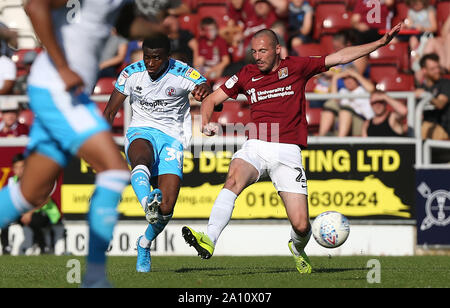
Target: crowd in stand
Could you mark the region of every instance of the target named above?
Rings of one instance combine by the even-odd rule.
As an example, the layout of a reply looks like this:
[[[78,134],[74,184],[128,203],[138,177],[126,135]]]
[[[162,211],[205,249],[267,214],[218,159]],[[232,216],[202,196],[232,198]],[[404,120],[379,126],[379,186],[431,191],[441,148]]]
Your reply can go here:
[[[413,0],[398,1],[380,0],[375,8],[368,0],[216,0],[178,0],[161,25],[172,41],[172,56],[195,67],[213,84],[221,84],[251,60],[249,45],[252,35],[262,28],[270,28],[278,34],[283,56],[299,56],[322,55],[353,45],[366,43],[375,40],[394,24],[400,21],[404,21],[404,29],[400,34],[396,43],[407,45],[407,66],[398,67],[398,72],[414,79],[414,89],[418,101],[425,90],[433,94],[432,104],[435,108],[424,115],[423,138],[449,139],[450,127],[449,80],[444,77],[450,75],[450,17],[436,10],[439,3],[445,1]],[[335,68],[314,78],[310,91],[317,93],[335,93],[372,94],[371,98],[318,101],[310,101],[308,107],[321,109],[320,124],[317,131],[310,133],[322,136],[371,136],[375,135],[406,136],[408,130],[406,119],[405,101],[391,99],[383,91],[390,91],[389,87],[381,89],[370,70],[374,64],[369,57],[364,57],[348,65]],[[14,54],[9,46],[17,47],[17,34],[0,23],[0,94],[26,94],[26,78],[29,67],[36,56],[35,49],[23,54],[18,70],[18,63],[11,60]],[[142,42],[124,40],[113,30],[101,57],[99,78],[116,78],[119,71],[125,66],[142,58]],[[14,114],[17,122],[18,111],[11,112],[0,106],[4,112],[0,126],[0,136],[22,134],[17,131],[20,125],[7,123],[8,114]],[[334,9],[331,19],[321,19],[323,8]],[[321,48],[311,54],[308,50],[312,45]],[[343,15],[339,15],[339,8],[344,8]]]

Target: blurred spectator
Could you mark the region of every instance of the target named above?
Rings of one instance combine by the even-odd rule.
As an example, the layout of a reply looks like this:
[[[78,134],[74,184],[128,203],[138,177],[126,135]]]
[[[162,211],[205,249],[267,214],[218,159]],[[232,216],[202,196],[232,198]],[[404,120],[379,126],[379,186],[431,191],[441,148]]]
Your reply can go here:
[[[370,120],[366,121],[363,126],[362,133],[362,137],[370,137],[374,136],[383,137],[398,137],[405,136],[407,129],[404,122],[405,117],[407,116],[408,110],[404,103],[401,102],[392,98],[382,91],[377,90],[371,93],[370,103],[374,113],[374,117]]]
[[[101,55],[100,60],[98,78],[109,77],[116,77],[120,68],[124,63],[127,52],[128,40],[124,38],[117,34],[117,32],[114,28],[111,30],[111,34],[106,42]]]
[[[300,45],[304,43],[308,43],[312,41],[311,34],[313,26],[313,20],[314,10],[308,1],[300,0],[290,0],[289,7],[288,29],[290,34],[290,45],[293,50]]]
[[[0,95],[8,95],[12,94],[12,92],[16,78],[17,71],[15,63],[8,57],[2,54],[0,54]]]
[[[194,8],[195,10],[195,5],[196,1],[194,0],[170,0],[171,4],[169,9],[167,11],[168,14],[173,16],[177,16],[189,14],[191,13]]]
[[[17,78],[13,88],[12,94],[17,95],[26,95],[27,91],[27,81],[31,66],[37,56],[37,52],[33,50],[27,52],[24,56],[23,62],[25,70],[25,73]]]
[[[330,133],[334,126],[336,117],[338,120],[338,137],[353,136],[361,136],[362,132],[362,126],[364,121],[372,119],[374,115],[369,99],[365,98],[348,99],[344,98],[339,100],[333,99],[326,102],[323,107],[319,130],[319,135],[324,136]],[[352,68],[348,68],[344,71],[333,75],[331,83],[331,93],[348,94],[367,94],[376,89],[372,82],[364,77]],[[344,81],[344,87],[338,90],[338,81],[342,77]]]
[[[29,131],[29,127],[25,124],[19,123],[18,120],[20,109],[19,103],[13,98],[9,98],[2,101],[0,101],[0,110],[2,115],[2,119],[0,123],[0,137],[16,137],[21,136],[28,135]]]
[[[134,60],[138,58],[139,58],[138,62],[139,61],[143,59],[142,51],[142,47],[143,41],[137,40],[133,40],[135,41],[131,41],[128,43],[126,56],[124,61],[127,65],[138,61],[132,61]],[[132,57],[133,53],[134,55],[133,60]],[[142,55],[142,57],[139,56]]]
[[[10,30],[6,25],[0,22],[0,55],[4,55],[10,58],[11,58],[14,52],[15,51],[13,50],[18,48],[18,33],[15,31]]]
[[[353,28],[357,31],[358,39],[357,45],[371,42],[380,38],[379,30],[390,29],[391,27],[391,22],[393,15],[391,9],[395,1],[393,0],[382,0],[378,1],[364,0],[357,0],[354,7],[351,21]]]
[[[170,39],[171,43],[171,49],[172,57],[179,59],[191,66],[193,66],[194,52],[197,53],[198,52],[198,43],[196,39],[193,34],[186,30],[180,29],[179,25],[179,21],[177,17],[173,16],[169,16],[164,19],[163,24],[167,34]],[[196,53],[195,57],[199,57]]]
[[[418,63],[419,59],[423,54],[424,47],[429,37],[428,33],[433,33],[437,31],[437,24],[436,11],[434,7],[430,5],[428,0],[407,0],[406,3],[408,7],[408,15],[404,22],[406,28],[416,30],[420,32],[418,35],[409,35],[409,42],[412,56],[411,61],[413,70],[416,71],[420,69]]]
[[[198,41],[198,58],[194,58],[194,67],[198,69],[207,79],[214,81],[221,77],[224,70],[230,63],[230,57],[228,53],[228,46],[225,40],[218,35],[218,26],[216,21],[213,18],[207,17],[200,21],[200,29],[201,35]]]
[[[417,87],[416,93],[416,97],[420,98],[425,91],[431,93],[433,96],[431,103],[435,108],[434,110],[426,111],[424,113],[422,128],[422,139],[449,140],[450,132],[450,105],[449,101],[450,97],[450,80],[442,77],[441,71],[439,63],[439,58],[437,54],[427,54],[421,58],[420,63],[421,70],[423,71],[424,79],[423,83]]]
[[[245,49],[247,49],[254,34],[260,30],[264,29],[269,28],[279,19],[272,4],[267,0],[257,0],[254,2],[253,13],[246,16],[245,23],[244,35],[245,39],[244,44]]]
[[[286,41],[288,34],[288,32],[287,27],[285,23],[281,21],[277,21],[272,25],[271,30],[273,30],[276,34],[281,47],[281,53],[280,55],[282,59],[286,58],[289,54],[288,47]]]
[[[42,207],[23,214],[18,223],[23,226],[27,226],[33,231],[33,244],[30,250],[25,254],[31,254],[36,255],[42,253],[49,253],[52,249],[46,245],[43,229],[60,222],[61,214],[55,202],[49,198],[49,201]],[[13,157],[12,165],[14,176],[9,179],[9,185],[12,185],[20,181],[24,171],[25,162],[25,158],[23,154],[18,154]],[[11,252],[11,248],[9,244],[9,227],[8,227],[1,230],[1,243],[5,253],[5,247],[7,255]]]
[[[430,38],[425,45],[423,52],[424,56],[426,54],[435,53],[439,56],[441,69],[442,67],[446,73],[450,73],[450,14],[440,30],[440,35],[434,38]]]
[[[314,91],[316,93],[326,94],[330,92],[331,80],[333,75],[341,72],[347,67],[352,67],[360,74],[368,78],[369,74],[368,56],[364,56],[350,63],[342,65],[338,65],[331,68],[327,71],[319,75]],[[344,48],[349,47],[355,44],[354,31],[352,30],[342,30],[332,36],[333,51],[336,52]],[[310,108],[320,108],[325,101],[310,101]],[[338,89],[344,87],[343,81],[341,78],[338,82]]]

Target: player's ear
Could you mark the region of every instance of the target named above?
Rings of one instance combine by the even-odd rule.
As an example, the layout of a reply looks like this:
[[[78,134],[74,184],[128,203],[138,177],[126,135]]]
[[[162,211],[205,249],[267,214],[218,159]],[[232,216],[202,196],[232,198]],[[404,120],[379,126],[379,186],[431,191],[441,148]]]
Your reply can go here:
[[[282,49],[281,45],[279,44],[277,44],[276,47],[276,53],[279,57],[280,56]]]

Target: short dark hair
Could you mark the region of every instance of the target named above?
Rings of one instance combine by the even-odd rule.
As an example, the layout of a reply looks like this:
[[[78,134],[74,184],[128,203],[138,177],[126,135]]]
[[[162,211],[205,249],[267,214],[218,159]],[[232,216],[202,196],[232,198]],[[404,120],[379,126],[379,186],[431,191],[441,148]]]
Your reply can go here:
[[[203,18],[200,22],[200,26],[209,25],[213,25],[218,26],[217,22],[214,18],[210,17],[207,17]]]
[[[439,56],[435,53],[431,53],[423,56],[420,60],[419,64],[421,68],[424,68],[426,65],[427,60],[430,60],[439,63]]]
[[[266,35],[271,39],[271,43],[273,44],[273,47],[275,47],[280,44],[277,34],[272,30],[270,29],[264,29],[260,30],[254,34],[253,38],[257,38],[261,36]]]
[[[14,164],[18,162],[26,160],[25,159],[25,158],[24,154],[20,153],[19,153],[15,155],[14,156],[12,160],[12,164]]]
[[[155,49],[161,49],[165,50],[169,55],[171,50],[171,45],[170,40],[166,34],[158,32],[152,34],[143,41],[143,44],[142,48]]]

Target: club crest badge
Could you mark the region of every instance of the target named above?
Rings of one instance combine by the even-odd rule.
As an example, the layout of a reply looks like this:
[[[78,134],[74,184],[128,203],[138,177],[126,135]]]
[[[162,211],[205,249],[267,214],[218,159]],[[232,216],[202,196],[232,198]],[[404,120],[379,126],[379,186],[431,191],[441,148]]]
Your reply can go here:
[[[278,71],[278,76],[280,80],[285,78],[288,77],[289,73],[288,72],[288,68],[286,67],[282,68]]]

